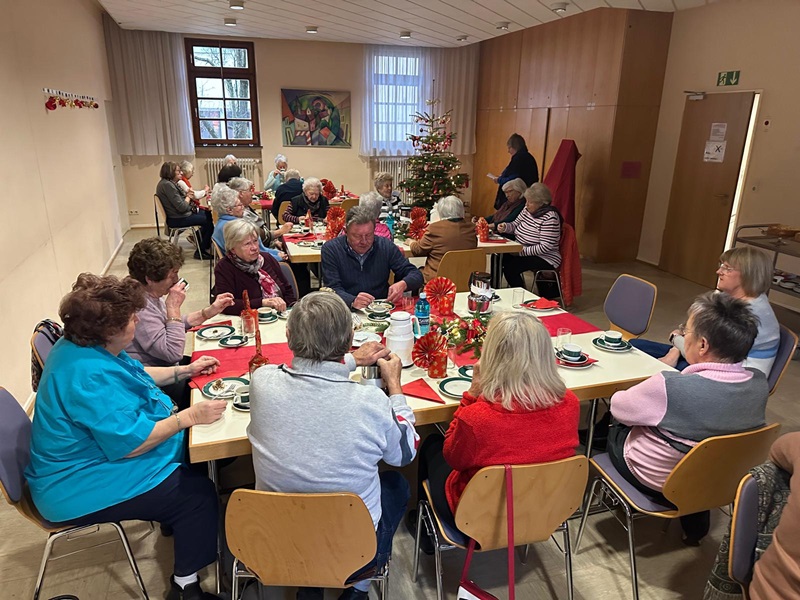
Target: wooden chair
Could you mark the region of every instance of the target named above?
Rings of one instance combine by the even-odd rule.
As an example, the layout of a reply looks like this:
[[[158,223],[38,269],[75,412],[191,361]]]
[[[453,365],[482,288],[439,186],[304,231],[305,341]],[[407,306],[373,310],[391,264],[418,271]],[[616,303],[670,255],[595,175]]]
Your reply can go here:
[[[239,489],[230,496],[225,519],[226,539],[234,557],[232,587],[232,600],[239,598],[239,583],[242,578],[257,578],[263,585],[303,587],[345,588],[355,582],[347,581],[352,574],[369,563],[375,555],[377,547],[376,534],[370,514],[363,502],[357,495],[348,493],[306,494],[289,494]],[[389,568],[388,564],[370,580],[379,580],[382,600],[386,598]]]
[[[348,198],[343,201],[340,206],[346,214],[349,209],[359,204],[359,198]]]
[[[728,573],[730,578],[741,585],[744,599],[749,600],[749,585],[752,579],[754,564],[756,557],[756,545],[758,537],[758,508],[759,504],[758,485],[755,479],[748,473],[742,479],[737,490],[731,520],[731,529],[729,547]]]
[[[295,294],[295,298],[299,299],[299,290],[296,278],[294,273],[289,263],[285,262],[280,262],[279,265],[284,276],[293,288]]]
[[[657,298],[657,287],[650,282],[628,274],[622,274],[616,280],[607,294],[603,309],[606,316],[609,320],[610,329],[621,332],[625,339],[637,338],[644,334],[649,327]]]
[[[33,600],[38,600],[47,565],[55,542],[60,538],[90,533],[104,523],[86,526],[74,526],[52,523],[43,518],[34,505],[24,475],[24,471],[30,460],[31,422],[25,412],[13,396],[6,389],[0,388],[0,490],[8,503],[14,507],[22,516],[48,534],[46,545],[38,573],[33,594]],[[142,598],[148,600],[146,589],[125,533],[120,523],[107,523],[115,529],[124,548]]]
[[[547,540],[556,532],[562,532],[568,590],[568,598],[573,599],[572,566],[568,519],[580,506],[588,478],[588,464],[586,456],[575,456],[563,460],[546,463],[512,466],[514,501],[514,542],[516,546],[525,546],[525,559],[528,544]],[[420,538],[423,524],[434,543],[437,589],[437,600],[443,600],[441,552],[456,548],[466,548],[470,537],[480,545],[479,551],[483,552],[507,547],[507,517],[505,493],[504,466],[483,467],[469,482],[456,509],[455,518],[458,529],[453,529],[442,522],[433,507],[427,480],[423,485],[426,495],[419,503],[412,581],[416,582],[419,565]]]
[[[733,502],[741,479],[752,467],[764,461],[772,444],[779,435],[780,424],[773,424],[751,431],[709,438],[701,442],[685,455],[668,476],[662,491],[663,495],[672,505],[665,505],[642,493],[623,478],[613,465],[609,455],[605,453],[588,459],[598,474],[594,479],[589,493],[586,497],[576,544],[578,551],[592,501],[596,496],[600,504],[612,512],[618,505],[622,507],[626,518],[625,527],[628,534],[629,554],[633,598],[638,600],[638,584],[636,567],[633,519],[646,515],[669,519],[713,509]]]
[[[783,376],[793,356],[798,343],[798,337],[795,333],[784,326],[780,324],[780,340],[777,355],[769,374],[768,379],[770,390],[769,394],[772,395]]]
[[[455,283],[458,292],[469,291],[469,277],[473,271],[486,271],[486,254],[484,250],[476,248],[471,250],[466,250],[450,251],[446,252],[441,261],[437,272],[437,276],[446,277]]]
[[[285,224],[286,222],[283,216],[287,208],[291,205],[291,201],[284,201],[279,204],[278,220],[278,224],[281,225]]]

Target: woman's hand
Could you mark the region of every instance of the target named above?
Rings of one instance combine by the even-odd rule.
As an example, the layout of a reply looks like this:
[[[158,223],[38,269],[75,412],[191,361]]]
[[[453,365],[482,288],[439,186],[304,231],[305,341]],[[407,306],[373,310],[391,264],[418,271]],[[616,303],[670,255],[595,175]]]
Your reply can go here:
[[[227,407],[227,400],[213,400],[209,399],[198,402],[181,413],[187,417],[189,422],[188,426],[210,424],[219,420],[223,415]]]
[[[395,354],[389,354],[388,358],[381,358],[376,361],[381,373],[381,377],[386,385],[390,395],[402,394],[401,383],[402,363],[399,357]]]
[[[482,391],[480,380],[480,360],[473,365],[472,379],[472,383],[467,393],[473,397],[477,398],[481,395]]]
[[[221,313],[226,307],[234,305],[235,301],[232,293],[225,292],[218,295],[215,300],[211,305],[211,316],[215,316]]]
[[[292,231],[292,223],[285,223],[274,232],[274,237],[280,237]]]
[[[276,168],[273,172],[274,177],[276,177],[276,178],[280,176],[280,170]]]
[[[289,259],[289,257],[287,253],[281,251],[281,252],[278,253],[280,258],[284,261],[288,261]]]
[[[672,347],[665,356],[659,359],[658,360],[671,367],[675,368],[681,356],[681,352],[678,348]]]
[[[217,358],[210,356],[202,356],[194,361],[184,366],[184,374],[189,378],[199,375],[208,375],[216,372],[220,362]]]
[[[282,298],[278,297],[268,298],[262,300],[262,306],[274,308],[278,311],[282,312],[286,310],[286,302]]]
[[[471,220],[471,221],[473,224],[477,224],[479,218],[477,216],[473,216]]]
[[[498,232],[503,233],[505,232],[507,228],[507,224],[505,223],[499,223],[498,225],[497,223],[496,230]]]
[[[185,286],[185,282],[179,282],[170,288],[170,289],[165,300],[165,304],[168,312],[180,314],[180,309],[186,297]]]

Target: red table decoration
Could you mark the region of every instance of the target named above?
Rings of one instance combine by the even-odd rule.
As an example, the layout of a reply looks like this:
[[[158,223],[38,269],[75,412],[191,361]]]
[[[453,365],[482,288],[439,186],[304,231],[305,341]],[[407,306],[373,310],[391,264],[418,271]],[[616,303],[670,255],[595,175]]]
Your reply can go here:
[[[478,220],[475,228],[479,241],[484,243],[489,241],[489,227],[487,222],[484,217],[480,217]]]
[[[433,308],[441,315],[449,315],[453,314],[453,308],[456,295],[456,286],[452,281],[444,277],[436,277],[428,282],[425,286],[424,290],[428,300]]]
[[[442,334],[436,331],[431,331],[417,340],[412,351],[412,358],[415,365],[419,367],[428,369],[428,376],[432,378],[442,378],[446,376],[447,362],[447,340]]]

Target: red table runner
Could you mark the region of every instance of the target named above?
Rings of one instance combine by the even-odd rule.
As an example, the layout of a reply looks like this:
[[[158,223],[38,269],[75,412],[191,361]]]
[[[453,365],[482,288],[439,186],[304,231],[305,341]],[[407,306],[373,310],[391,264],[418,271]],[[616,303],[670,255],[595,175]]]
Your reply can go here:
[[[258,201],[261,206],[262,209],[270,209],[273,207],[274,199],[259,199]]]
[[[295,243],[302,241],[313,241],[317,239],[317,235],[313,233],[309,232],[304,234],[285,234],[283,237],[284,241]]]
[[[554,315],[539,317],[542,323],[544,324],[551,336],[556,336],[558,328],[569,328],[573,334],[579,334],[603,331],[601,329],[570,313],[562,313]]]
[[[249,362],[255,353],[255,346],[245,346],[237,348],[224,348],[194,352],[191,358],[192,362],[201,356],[213,356],[221,362],[217,372],[210,375],[203,375],[192,378],[190,382],[190,387],[201,389],[206,383],[222,377],[237,377],[247,373],[249,369]],[[268,358],[271,364],[291,364],[293,355],[286,342],[281,343],[265,344],[261,347],[263,355]]]

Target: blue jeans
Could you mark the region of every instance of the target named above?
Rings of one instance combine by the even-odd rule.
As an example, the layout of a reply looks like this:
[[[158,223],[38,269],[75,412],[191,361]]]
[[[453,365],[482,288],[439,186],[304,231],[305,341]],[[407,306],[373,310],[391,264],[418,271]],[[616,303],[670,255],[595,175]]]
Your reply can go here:
[[[628,341],[632,346],[655,358],[661,358],[666,355],[673,346],[670,344],[665,344],[648,340],[640,339],[632,339]],[[676,370],[683,371],[689,364],[682,355],[676,366]]]
[[[381,569],[388,561],[391,555],[393,537],[406,511],[410,496],[410,487],[407,481],[398,471],[385,471],[380,473],[381,501],[382,515],[376,531],[377,541],[377,549],[375,557],[371,561],[348,578],[348,582],[357,581],[365,576]],[[369,585],[369,581],[354,585],[357,589],[367,590]]]
[[[200,226],[200,237],[199,244],[203,252],[209,253],[214,227],[210,212],[202,210],[185,217],[167,217],[167,225],[172,229],[193,226]]]

